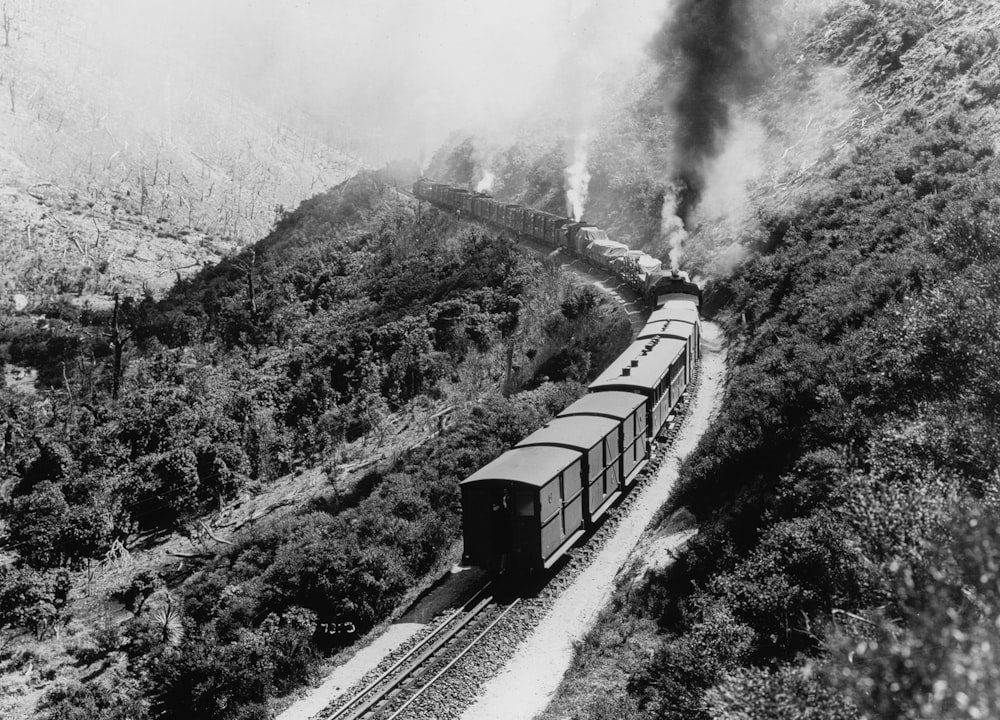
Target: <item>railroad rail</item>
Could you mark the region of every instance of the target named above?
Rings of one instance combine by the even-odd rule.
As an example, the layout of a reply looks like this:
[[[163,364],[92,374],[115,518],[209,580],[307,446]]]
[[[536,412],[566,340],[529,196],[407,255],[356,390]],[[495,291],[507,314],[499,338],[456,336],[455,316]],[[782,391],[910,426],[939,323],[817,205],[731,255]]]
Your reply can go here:
[[[490,630],[521,602],[520,596],[504,601],[498,598],[492,582],[487,584],[467,602],[444,619],[432,632],[411,648],[390,667],[338,707],[318,716],[318,720],[360,720],[377,717],[387,720],[394,720],[427,690],[437,682],[488,634]]]

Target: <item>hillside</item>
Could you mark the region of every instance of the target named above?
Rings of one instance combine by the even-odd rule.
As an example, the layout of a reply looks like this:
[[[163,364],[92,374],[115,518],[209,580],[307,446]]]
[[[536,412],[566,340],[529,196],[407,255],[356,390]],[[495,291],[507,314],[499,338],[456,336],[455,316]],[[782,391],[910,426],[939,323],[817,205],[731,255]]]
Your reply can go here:
[[[286,102],[248,94],[193,60],[200,39],[122,35],[97,3],[9,1],[10,30],[0,51],[0,224],[3,295],[20,306],[0,327],[0,359],[11,382],[0,391],[0,530],[0,714],[42,719],[263,718],[356,638],[320,628],[375,628],[457,558],[460,513],[456,483],[565,406],[629,339],[628,318],[602,294],[523,252],[505,235],[412,201],[316,138],[322,133]],[[693,516],[699,531],[672,563],[634,565],[586,642],[545,718],[978,718],[1000,716],[998,471],[1000,123],[1000,9],[970,0],[678,1],[630,72],[596,71],[586,90],[600,99],[579,124],[556,91],[517,130],[489,138],[458,133],[430,158],[428,176],[472,185],[491,174],[497,195],[563,214],[571,188],[579,211],[619,239],[681,265],[706,282],[703,312],[726,330],[729,366],[722,411],[680,471],[677,493],[659,515],[658,534]]]
[[[769,108],[792,78],[843,77],[856,95],[854,120],[804,176],[758,188],[751,208],[762,224],[746,244],[747,260],[711,282],[706,304],[724,322],[735,345],[723,413],[682,470],[681,486],[663,517],[682,507],[698,516],[700,531],[672,566],[623,580],[617,597],[577,659],[577,667],[544,717],[635,718],[994,718],[1000,711],[997,626],[998,481],[997,398],[1000,307],[996,282],[1000,252],[996,222],[1000,163],[997,159],[998,8],[977,3],[837,2],[802,35],[779,69],[747,102],[748,108]],[[693,255],[711,269],[712,248]]]
[[[284,209],[342,180],[357,169],[357,162],[321,142],[321,129],[291,108],[268,105],[241,93],[225,76],[207,71],[167,34],[118,24],[118,8],[99,3],[9,1],[3,5],[8,28],[0,45],[0,208],[0,294],[23,294],[34,307],[60,294],[105,304],[111,292],[161,294],[177,280],[264,235]]]
[[[3,515],[9,564],[0,569],[0,622],[6,633],[1,665],[8,711],[27,716],[41,696],[40,717],[57,719],[81,703],[101,713],[120,706],[156,716],[258,717],[272,699],[302,684],[317,663],[356,637],[325,637],[317,627],[347,617],[361,633],[378,623],[455,556],[459,517],[457,482],[566,405],[630,338],[629,318],[601,292],[578,284],[524,253],[509,239],[403,198],[376,175],[362,174],[301,204],[256,245],[175,285],[162,300],[125,298],[113,314],[60,306],[60,324],[45,329],[14,322],[2,335],[7,357],[39,372],[33,394],[4,390]],[[260,657],[259,673],[245,667]]]

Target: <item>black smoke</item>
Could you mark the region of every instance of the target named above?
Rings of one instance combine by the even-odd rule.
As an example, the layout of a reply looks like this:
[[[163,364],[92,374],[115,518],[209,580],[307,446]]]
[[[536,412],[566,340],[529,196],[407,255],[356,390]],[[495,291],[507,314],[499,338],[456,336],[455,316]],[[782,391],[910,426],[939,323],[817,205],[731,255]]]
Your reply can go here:
[[[674,173],[673,184],[677,189],[677,214],[690,230],[690,219],[704,192],[706,164],[721,153],[730,122],[730,105],[753,92],[770,72],[772,65],[771,56],[766,49],[770,23],[774,21],[770,0],[679,0],[674,11],[654,40],[654,52],[663,69],[662,82],[676,126],[673,162]]]

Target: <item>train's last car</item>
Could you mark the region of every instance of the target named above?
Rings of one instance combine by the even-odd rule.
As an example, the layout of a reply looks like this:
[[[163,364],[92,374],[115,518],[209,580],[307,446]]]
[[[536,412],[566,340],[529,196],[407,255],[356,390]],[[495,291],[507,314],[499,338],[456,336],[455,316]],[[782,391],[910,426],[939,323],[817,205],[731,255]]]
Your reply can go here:
[[[516,447],[503,454],[460,483],[462,499],[464,548],[463,563],[479,566],[494,572],[525,573],[549,568],[584,533],[584,479],[583,460],[579,452],[559,447]]]

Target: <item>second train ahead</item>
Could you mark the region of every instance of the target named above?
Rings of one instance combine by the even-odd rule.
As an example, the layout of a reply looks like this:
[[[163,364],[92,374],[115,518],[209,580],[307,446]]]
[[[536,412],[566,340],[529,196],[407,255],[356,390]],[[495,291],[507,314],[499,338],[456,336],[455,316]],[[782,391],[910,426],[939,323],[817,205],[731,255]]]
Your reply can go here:
[[[589,224],[508,203],[460,188],[423,179],[414,184],[414,195],[469,217],[491,223],[582,258],[615,273],[644,296],[652,311],[635,341],[588,387],[589,393],[563,410],[557,417],[460,483],[463,515],[464,564],[481,566],[491,571],[521,574],[549,569],[628,491],[650,458],[651,442],[661,433],[690,384],[701,353],[700,290],[683,272],[664,272],[655,259],[608,239],[606,232]]]

